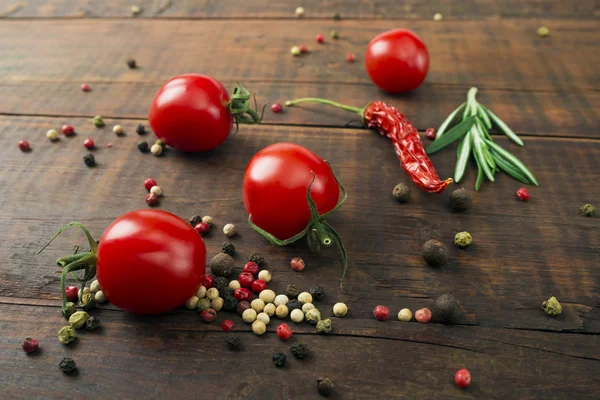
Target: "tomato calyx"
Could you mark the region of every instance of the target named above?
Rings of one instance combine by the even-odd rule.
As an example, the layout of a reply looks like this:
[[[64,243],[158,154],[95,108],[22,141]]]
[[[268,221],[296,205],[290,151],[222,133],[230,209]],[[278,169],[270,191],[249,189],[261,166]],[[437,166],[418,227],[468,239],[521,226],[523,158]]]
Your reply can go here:
[[[332,214],[344,203],[347,198],[347,192],[335,174],[330,164],[326,161],[338,185],[339,189],[342,194],[335,207],[327,213],[319,214],[311,195],[311,188],[316,178],[315,173],[311,171],[312,178],[307,188],[306,197],[310,212],[311,217],[305,229],[291,238],[281,240],[253,223],[251,213],[249,216],[248,221],[251,227],[272,243],[276,245],[283,246],[293,243],[306,236],[309,247],[313,251],[318,252],[322,246],[328,247],[335,243],[339,250],[342,259],[343,269],[340,285],[343,291],[342,284],[347,271],[347,254],[340,236],[332,226],[325,221],[325,218]]]
[[[96,267],[98,244],[91,235],[87,228],[82,224],[78,222],[71,222],[60,229],[56,234],[38,253],[39,254],[47,247],[64,231],[72,227],[78,227],[83,230],[88,240],[90,251],[86,253],[77,253],[78,245],[75,249],[74,254],[59,258],[56,262],[58,266],[62,267],[61,278],[61,287],[62,309],[63,315],[65,315],[66,309],[67,297],[65,289],[65,279],[70,272],[78,281],[82,283],[81,290],[85,288],[86,284],[89,280],[93,279],[96,274]],[[80,270],[84,271],[83,277],[80,278],[72,273]]]
[[[263,106],[260,116],[258,112],[258,105],[256,99],[256,95],[251,95],[247,89],[238,83],[238,84],[234,89],[230,99],[225,105],[229,109],[230,113],[234,116],[236,124],[236,129],[239,124],[257,124],[261,122],[263,117],[266,104]],[[254,102],[254,108],[251,107],[251,97]]]

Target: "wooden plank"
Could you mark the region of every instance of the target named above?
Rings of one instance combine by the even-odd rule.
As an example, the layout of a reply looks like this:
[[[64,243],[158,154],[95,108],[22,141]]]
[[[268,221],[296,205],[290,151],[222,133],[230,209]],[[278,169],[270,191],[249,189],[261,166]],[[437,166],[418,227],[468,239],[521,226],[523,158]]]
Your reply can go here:
[[[7,398],[31,398],[94,397],[101,393],[103,397],[124,399],[146,397],[197,398],[199,392],[210,398],[255,399],[320,398],[315,391],[316,378],[328,376],[338,385],[335,398],[370,399],[376,393],[383,398],[429,398],[433,395],[442,398],[512,398],[518,393],[519,398],[591,399],[600,388],[597,378],[600,368],[599,360],[565,354],[565,349],[575,348],[582,352],[594,348],[594,338],[589,335],[559,335],[547,333],[524,333],[537,348],[530,348],[526,339],[505,330],[476,327],[449,327],[411,323],[389,322],[378,326],[403,325],[399,339],[381,339],[346,336],[322,336],[298,333],[291,339],[306,341],[313,352],[307,360],[294,360],[289,351],[290,342],[282,342],[271,332],[260,338],[246,332],[247,326],[240,326],[244,349],[239,352],[226,351],[224,344],[225,333],[215,331],[215,326],[200,323],[196,314],[192,312],[150,317],[136,317],[118,312],[94,311],[104,324],[100,332],[81,331],[76,343],[67,347],[59,343],[54,335],[65,320],[54,310],[28,306],[0,305],[0,383]],[[452,378],[455,371],[466,366],[473,375],[473,383],[464,392],[454,386]],[[25,336],[34,336],[40,340],[42,351],[39,355],[25,356],[18,347]],[[80,372],[75,377],[63,375],[56,366],[64,356],[75,358]],[[281,371],[271,364],[271,354],[282,351],[288,355],[288,366]]]
[[[177,0],[139,0],[135,1],[119,0],[92,3],[82,0],[63,0],[59,1],[26,0],[17,2],[6,2],[0,9],[0,16],[14,18],[74,18],[131,17],[130,7],[134,4],[142,7],[139,18],[281,18],[294,18],[294,11],[300,3],[305,9],[305,19],[332,19],[335,13],[339,13],[346,19],[431,19],[435,13],[442,13],[445,19],[485,19],[530,17],[537,18],[574,18],[589,19],[598,16],[598,4],[593,0],[581,0],[574,2],[543,0],[530,1],[508,0],[444,0],[433,3],[414,0],[377,0],[373,1],[353,0],[339,1],[305,0],[301,2],[286,0],[267,3],[261,0],[248,0],[242,3],[232,0],[209,1]]]
[[[256,249],[266,254],[275,275],[274,289],[281,291],[290,283],[306,288],[318,282],[330,293],[326,305],[345,300],[358,318],[370,319],[373,306],[386,303],[396,312],[404,306],[414,310],[429,305],[446,290],[455,293],[465,304],[466,314],[461,323],[497,327],[600,333],[598,251],[597,218],[586,218],[578,214],[579,205],[599,199],[600,193],[594,177],[599,167],[600,141],[528,138],[524,148],[518,148],[500,137],[497,141],[526,163],[538,178],[541,188],[529,188],[533,198],[526,203],[516,201],[514,193],[522,185],[501,174],[494,184],[486,183],[475,197],[475,207],[466,214],[451,214],[447,205],[448,194],[428,195],[414,187],[411,203],[399,206],[390,196],[393,186],[406,179],[388,141],[367,130],[269,126],[245,127],[210,155],[189,155],[170,150],[163,158],[139,153],[134,144],[139,139],[133,131],[137,121],[120,121],[128,135],[117,139],[110,130],[111,119],[106,129],[96,129],[88,119],[65,119],[1,117],[0,122],[0,152],[4,167],[0,183],[6,189],[0,202],[0,296],[57,299],[59,277],[52,262],[83,240],[76,231],[65,235],[41,255],[34,254],[63,224],[77,219],[86,224],[97,237],[116,216],[133,209],[145,207],[142,183],[147,176],[155,177],[166,192],[160,207],[184,217],[194,214],[211,214],[218,225],[206,242],[210,255],[218,252],[223,239],[219,229],[228,221],[237,224],[240,235],[235,241],[241,267],[245,255]],[[340,267],[337,253],[331,248],[312,255],[303,243],[281,249],[270,245],[248,226],[239,193],[245,166],[255,152],[268,144],[289,140],[306,146],[330,161],[350,194],[347,203],[330,221],[344,239],[351,260],[345,295],[339,292]],[[430,238],[442,240],[450,246],[450,263],[439,270],[427,267],[420,256],[421,245]],[[71,122],[80,134],[53,144],[45,138],[45,130]],[[100,148],[95,152],[99,167],[89,170],[80,159],[85,152],[80,143],[90,135]],[[432,159],[443,178],[452,174],[456,151],[446,150]],[[553,294],[565,305],[562,317],[549,319],[540,309],[541,302]],[[464,252],[451,246],[454,233],[464,230],[472,232],[475,244]],[[302,256],[308,265],[303,274],[296,274],[286,266],[291,256]],[[28,138],[34,150],[23,154],[15,146],[19,138]],[[473,188],[475,177],[472,165],[466,175],[465,187]],[[110,140],[113,148],[102,147]]]

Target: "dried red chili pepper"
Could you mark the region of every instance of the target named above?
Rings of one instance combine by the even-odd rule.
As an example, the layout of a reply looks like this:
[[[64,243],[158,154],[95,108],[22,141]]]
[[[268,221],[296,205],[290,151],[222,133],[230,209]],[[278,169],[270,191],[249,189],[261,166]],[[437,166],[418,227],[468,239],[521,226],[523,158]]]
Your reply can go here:
[[[383,136],[389,137],[403,168],[413,181],[424,190],[428,192],[441,193],[453,180],[449,178],[445,180],[440,179],[431,161],[426,153],[417,131],[407,118],[394,107],[379,101],[372,102],[362,109],[319,98],[302,98],[291,101],[287,101],[284,105],[289,106],[307,102],[326,104],[359,114],[367,127],[374,129]]]

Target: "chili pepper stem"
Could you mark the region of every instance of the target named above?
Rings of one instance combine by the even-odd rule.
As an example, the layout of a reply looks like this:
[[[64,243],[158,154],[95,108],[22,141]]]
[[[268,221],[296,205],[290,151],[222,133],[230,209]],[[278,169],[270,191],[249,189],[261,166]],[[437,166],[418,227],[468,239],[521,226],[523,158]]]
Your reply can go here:
[[[318,103],[330,105],[344,110],[356,113],[363,117],[364,112],[364,108],[359,108],[346,105],[340,103],[325,99],[319,98],[300,98],[290,101],[286,101],[285,105],[289,107],[301,103]]]

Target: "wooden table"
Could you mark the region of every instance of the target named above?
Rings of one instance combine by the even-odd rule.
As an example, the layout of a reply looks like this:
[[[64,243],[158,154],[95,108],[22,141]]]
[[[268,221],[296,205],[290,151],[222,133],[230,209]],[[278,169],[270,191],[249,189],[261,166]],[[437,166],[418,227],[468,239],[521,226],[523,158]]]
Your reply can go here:
[[[588,201],[600,207],[599,81],[600,46],[598,2],[487,0],[425,2],[413,0],[277,1],[137,1],[144,11],[135,18],[129,13],[133,1],[116,0],[108,2],[17,0],[0,3],[0,171],[0,398],[17,398],[166,398],[289,399],[318,397],[315,379],[328,376],[337,384],[336,398],[390,399],[394,398],[573,399],[598,398],[600,366],[600,233],[598,217],[584,218],[577,209]],[[146,177],[155,177],[166,192],[159,207],[186,218],[193,214],[212,215],[217,225],[206,241],[210,257],[218,252],[224,239],[220,231],[226,222],[236,223],[240,233],[234,240],[239,268],[252,250],[264,253],[273,273],[272,288],[323,286],[328,294],[319,306],[328,315],[334,302],[343,301],[351,308],[347,318],[334,320],[334,333],[320,337],[309,324],[293,325],[295,339],[308,342],[313,355],[279,370],[273,366],[270,355],[290,348],[273,333],[279,321],[271,322],[266,335],[257,338],[238,316],[220,313],[217,322],[232,317],[245,346],[241,352],[228,352],[219,323],[201,324],[197,313],[182,309],[152,318],[126,314],[107,304],[93,312],[105,325],[100,333],[83,332],[77,342],[67,347],[57,342],[56,331],[65,324],[59,309],[59,275],[54,260],[85,240],[80,233],[70,231],[40,255],[35,254],[62,224],[78,219],[98,237],[114,218],[132,209],[145,208],[143,182]],[[398,107],[421,131],[438,125],[463,100],[470,86],[480,87],[479,98],[524,138],[526,145],[520,149],[498,133],[494,139],[526,163],[540,180],[528,203],[514,199],[520,183],[500,174],[495,184],[485,183],[468,212],[459,215],[448,210],[448,194],[430,195],[413,188],[412,201],[401,206],[390,195],[397,182],[408,182],[387,139],[358,127],[349,114],[312,107],[295,108],[278,115],[267,112],[262,126],[243,127],[215,152],[198,156],[171,151],[159,158],[137,151],[135,125],[145,122],[154,93],[167,78],[190,71],[216,76],[231,89],[238,80],[257,93],[260,102],[281,102],[295,97],[318,96],[359,106],[378,98]],[[311,254],[304,243],[280,249],[271,245],[248,226],[240,194],[244,168],[257,150],[281,140],[303,144],[331,162],[349,193],[348,201],[330,220],[344,239],[350,262],[345,294],[339,291],[340,262],[334,248]],[[398,96],[384,94],[371,84],[363,68],[363,52],[369,40],[381,31],[402,26],[418,32],[429,48],[432,63],[425,83],[415,92]],[[455,294],[464,304],[465,314],[456,325],[405,323],[394,320],[399,308],[425,308],[446,291]],[[426,266],[419,249],[431,237],[449,244],[450,262],[439,270]],[[456,151],[446,149],[432,158],[442,177],[452,176]],[[52,143],[45,138],[46,130],[74,124],[78,135]],[[89,169],[82,161],[86,136],[96,140],[98,168]],[[553,319],[541,310],[541,302],[554,294],[563,303],[563,314]],[[473,385],[462,391],[453,384],[453,372],[465,366],[473,375]],[[464,251],[451,246],[455,232],[471,231],[475,243]],[[56,366],[64,356],[73,357],[80,367],[77,376],[65,376]],[[43,351],[28,357],[19,348],[26,336],[38,338]],[[379,304],[390,306],[393,319],[384,323],[373,320],[372,309]],[[300,274],[286,266],[293,255],[303,257],[308,267]],[[289,53],[291,45],[308,44],[311,53],[294,59]],[[23,137],[30,141],[33,151],[22,154],[15,145]],[[462,185],[472,190],[476,178],[472,164]],[[93,116],[104,115],[107,126],[100,130],[90,123]],[[127,135],[118,138],[110,131],[113,124],[122,124]],[[550,28],[550,37],[540,38],[535,32],[542,24]],[[296,21],[293,10],[302,4],[307,17]],[[358,54],[354,65],[344,62],[347,50]],[[130,71],[124,62],[134,57],[141,67]],[[313,42],[319,31],[328,37],[324,46]],[[326,35],[335,28],[342,38],[335,42]],[[78,89],[84,81],[93,87],[89,94]],[[438,11],[444,21],[431,20]],[[342,21],[331,18],[339,11]]]

